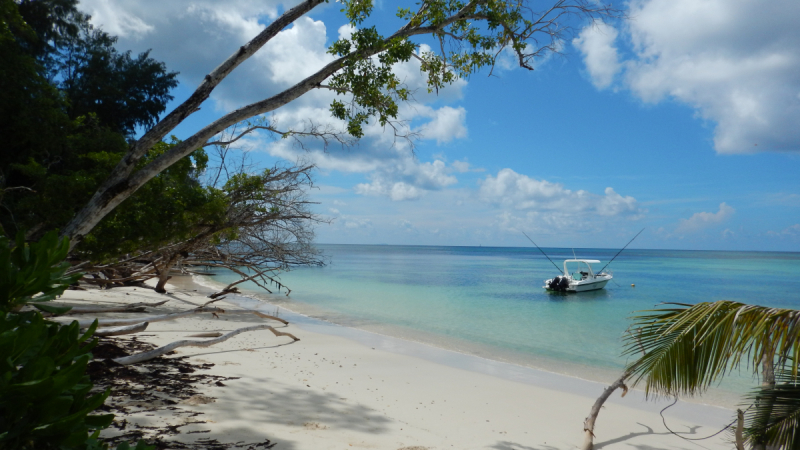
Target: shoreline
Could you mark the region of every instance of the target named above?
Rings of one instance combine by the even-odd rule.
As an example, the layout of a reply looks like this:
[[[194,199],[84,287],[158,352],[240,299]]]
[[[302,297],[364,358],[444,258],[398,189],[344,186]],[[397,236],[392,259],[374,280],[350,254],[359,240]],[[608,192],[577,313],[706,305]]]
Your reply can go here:
[[[557,379],[563,377],[604,386],[611,384],[621,373],[621,369],[584,365],[543,357],[537,357],[503,350],[500,357],[494,348],[473,343],[453,346],[442,344],[443,340],[421,339],[416,335],[391,333],[396,330],[392,326],[365,327],[343,324],[310,315],[305,311],[295,311],[281,304],[272,303],[268,295],[246,290],[242,293],[228,295],[237,305],[253,309],[263,306],[262,312],[273,314],[277,309],[289,314],[281,315],[301,327],[306,326],[311,331],[339,336],[374,347],[378,344],[384,350],[443,364],[454,368],[473,371],[500,377],[512,381],[523,381],[527,379]],[[679,403],[688,403],[734,411],[739,405],[742,394],[713,387],[702,398],[682,399]],[[184,276],[178,283],[199,288],[208,294],[221,290],[225,286],[206,276]],[[552,382],[547,386],[558,389],[559,383]],[[644,394],[642,390],[636,388],[631,391]],[[532,371],[539,375],[531,375],[525,371]],[[406,330],[412,333],[417,330]]]
[[[181,347],[174,356],[197,364],[212,365],[211,374],[228,378],[222,386],[209,384],[194,404],[179,403],[170,409],[156,411],[145,407],[121,418],[132,428],[167,424],[181,431],[169,439],[189,443],[201,438],[229,442],[273,441],[277,450],[361,448],[398,450],[490,448],[508,450],[578,448],[583,439],[582,421],[605,385],[465,355],[331,324],[321,324],[291,316],[288,327],[269,322],[301,339],[296,342],[264,332],[245,333],[209,348]],[[615,393],[599,416],[595,432],[595,449],[634,445],[641,448],[690,449],[697,446],[667,432],[658,413],[669,401],[643,403],[640,393],[632,392],[622,399]],[[167,322],[153,322],[146,332],[133,336],[159,346],[198,332],[228,331],[264,322],[231,302],[223,306],[225,314],[189,317]],[[117,288],[107,291],[69,291],[60,301],[71,303],[124,303],[170,299],[153,314],[189,308],[209,301],[197,288],[174,279],[167,296],[145,289]],[[721,408],[680,402],[664,414],[672,430],[693,438],[711,435],[728,423],[734,412]],[[723,434],[702,442],[703,448],[729,448]],[[516,382],[497,375],[512,368],[518,372]],[[481,367],[457,368],[467,360]],[[367,341],[352,340],[353,332]],[[120,431],[109,429],[104,434],[117,435]],[[110,398],[117,403],[127,399]]]

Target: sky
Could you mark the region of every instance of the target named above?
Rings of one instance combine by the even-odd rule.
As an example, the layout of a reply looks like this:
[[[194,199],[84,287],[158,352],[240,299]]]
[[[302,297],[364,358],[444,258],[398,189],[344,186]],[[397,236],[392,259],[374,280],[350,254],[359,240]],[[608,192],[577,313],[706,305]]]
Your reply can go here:
[[[800,26],[800,3],[795,0],[631,0],[623,4],[625,18],[606,22],[575,22],[575,32],[559,43],[560,53],[535,61],[533,72],[516,66],[514,59],[503,53],[491,74],[487,69],[435,93],[428,93],[415,58],[394,70],[416,95],[399,109],[405,128],[419,136],[411,143],[372,123],[357,146],[309,145],[304,148],[262,133],[240,141],[239,150],[264,168],[277,163],[314,162],[316,186],[308,192],[316,213],[331,221],[316,228],[316,242],[351,244],[530,246],[523,230],[542,247],[619,248],[644,229],[631,248],[706,250],[800,251]],[[205,75],[296,2],[235,0],[125,0],[81,0],[79,9],[92,15],[92,24],[119,38],[117,49],[146,52],[180,75],[170,109],[189,97]],[[332,60],[325,50],[337,39],[353,31],[334,1],[312,11],[281,32],[220,85],[205,104],[172,133],[184,139],[227,112],[282,91]],[[310,124],[341,127],[328,111],[334,93],[316,89],[266,117],[279,127],[297,129]],[[387,34],[401,24],[395,15],[398,2],[378,1],[371,20]],[[419,52],[431,43],[421,38]]]

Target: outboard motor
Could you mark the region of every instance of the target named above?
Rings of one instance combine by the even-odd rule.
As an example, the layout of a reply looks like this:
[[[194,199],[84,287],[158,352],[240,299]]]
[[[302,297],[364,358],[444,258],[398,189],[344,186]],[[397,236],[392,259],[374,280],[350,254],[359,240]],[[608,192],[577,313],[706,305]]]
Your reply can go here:
[[[558,276],[553,278],[548,286],[549,290],[560,291],[565,291],[569,286],[569,280],[565,277]]]

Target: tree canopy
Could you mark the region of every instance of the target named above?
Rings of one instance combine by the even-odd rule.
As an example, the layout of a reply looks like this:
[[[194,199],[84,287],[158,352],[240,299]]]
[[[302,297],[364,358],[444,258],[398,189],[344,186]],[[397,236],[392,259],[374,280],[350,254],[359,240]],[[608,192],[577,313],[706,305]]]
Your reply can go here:
[[[368,21],[374,12],[372,0],[341,0],[342,11],[354,30],[350,37],[340,38],[328,50],[336,59],[279,93],[243,106],[210,123],[142,168],[138,163],[151,148],[200,107],[222,80],[292,23],[325,2],[321,0],[306,0],[283,13],[207,75],[189,98],[166,115],[131,145],[129,150],[90,201],[63,230],[74,246],[107,214],[150,179],[230,127],[276,110],[315,89],[330,89],[338,94],[330,106],[331,116],[344,122],[342,133],[357,138],[363,136],[363,126],[371,120],[385,126],[398,118],[398,103],[408,99],[409,92],[394,71],[397,64],[417,58],[422,61],[421,69],[431,91],[436,91],[462,77],[467,77],[484,68],[491,68],[502,52],[512,52],[522,68],[533,69],[533,59],[558,51],[560,43],[571,35],[574,27],[589,21],[620,16],[619,11],[601,2],[585,0],[558,0],[546,3],[532,0],[514,0],[510,1],[478,0],[465,1],[435,0],[422,2],[413,8],[399,7],[396,15],[405,22],[396,30],[382,31]],[[270,130],[284,137],[300,134],[327,137],[311,130]],[[437,50],[419,52],[421,37],[438,41]]]

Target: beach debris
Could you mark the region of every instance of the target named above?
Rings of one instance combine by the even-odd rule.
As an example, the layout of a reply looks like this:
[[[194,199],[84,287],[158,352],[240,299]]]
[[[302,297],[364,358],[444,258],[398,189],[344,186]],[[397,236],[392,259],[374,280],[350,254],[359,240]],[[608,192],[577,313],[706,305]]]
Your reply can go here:
[[[257,325],[238,329],[217,338],[204,341],[190,340],[185,340],[177,341],[149,351],[129,356],[114,359],[113,361],[118,364],[127,365],[138,363],[161,356],[170,352],[177,348],[186,346],[201,347],[207,347],[224,341],[232,337],[245,332],[268,329],[277,337],[286,336],[292,338],[294,342],[300,339],[289,333],[281,332],[268,325]]]
[[[168,302],[168,300],[158,302],[148,303],[141,302],[110,307],[92,306],[72,306],[69,312],[70,315],[75,314],[100,313],[119,312],[144,312],[146,308],[160,306]]]
[[[150,322],[142,322],[127,326],[113,327],[107,327],[102,329],[98,328],[93,335],[98,336],[105,337],[123,335],[137,333],[145,330],[148,326]]]
[[[207,332],[203,333],[199,333],[185,336],[187,337],[208,338],[213,338],[222,336],[222,332]]]
[[[225,311],[220,308],[202,308],[195,308],[185,311],[161,315],[142,318],[124,319],[87,319],[78,321],[81,328],[87,328],[96,320],[98,320],[98,327],[119,326],[130,325],[135,323],[139,323],[144,321],[151,322],[175,320],[176,319],[196,314],[209,312],[210,313],[224,313]]]
[[[271,449],[277,444],[267,439],[257,442],[221,442],[216,439],[205,437],[187,442],[185,436],[179,441],[173,440],[171,436],[194,434],[180,429],[189,425],[199,425],[209,422],[201,419],[205,413],[191,410],[193,406],[214,402],[214,397],[199,391],[207,386],[239,378],[221,376],[201,372],[214,367],[211,363],[196,364],[183,358],[155,358],[135,367],[116,364],[110,358],[124,356],[143,351],[152,350],[155,346],[132,337],[128,339],[101,339],[99,344],[92,350],[96,359],[89,363],[87,371],[97,389],[111,388],[112,393],[102,410],[115,413],[116,419],[112,426],[120,431],[119,435],[103,440],[114,448],[119,442],[143,439],[161,449],[207,450],[232,449]],[[169,419],[153,423],[151,419],[154,413]],[[150,389],[156,385],[159,389]]]
[[[240,292],[237,287],[228,287],[230,288],[226,288],[219,292],[212,294],[207,297],[214,299],[215,299],[224,295],[233,293],[234,294],[239,294]]]

